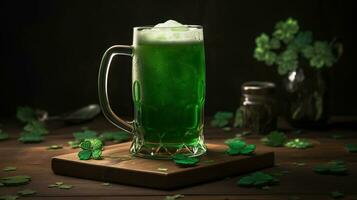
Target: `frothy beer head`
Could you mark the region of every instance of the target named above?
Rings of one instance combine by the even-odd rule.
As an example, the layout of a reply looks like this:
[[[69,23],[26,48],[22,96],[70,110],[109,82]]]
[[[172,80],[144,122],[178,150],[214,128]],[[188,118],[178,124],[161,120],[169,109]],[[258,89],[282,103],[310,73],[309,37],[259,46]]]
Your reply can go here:
[[[203,41],[203,34],[201,26],[193,25],[185,25],[173,20],[169,20],[163,23],[160,23],[152,27],[139,27],[135,28],[134,35],[134,43],[139,44],[137,43],[160,42],[194,42]]]

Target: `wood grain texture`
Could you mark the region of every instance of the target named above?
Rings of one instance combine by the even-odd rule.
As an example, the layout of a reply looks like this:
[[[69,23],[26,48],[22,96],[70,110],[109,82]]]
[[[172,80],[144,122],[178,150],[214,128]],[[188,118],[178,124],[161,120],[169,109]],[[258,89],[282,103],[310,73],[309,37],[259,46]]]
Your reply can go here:
[[[176,165],[170,160],[153,160],[134,157],[127,153],[130,147],[130,143],[109,146],[103,153],[104,160],[92,160],[82,161],[78,159],[77,153],[73,153],[54,157],[52,160],[52,170],[57,174],[102,181],[149,187],[161,189],[172,189],[191,185],[208,181],[220,179],[230,176],[241,174],[274,166],[274,152],[264,152],[258,149],[255,155],[251,156],[229,156],[223,152],[228,148],[224,145],[222,140],[210,140],[208,144],[208,152],[200,158],[200,164],[194,167],[180,167]],[[158,168],[164,168],[168,171],[159,171]],[[132,158],[128,160],[124,160],[121,158]]]
[[[107,122],[102,117],[91,122],[77,126],[63,126],[59,124],[48,124],[51,132],[43,143],[33,144],[22,144],[16,140],[23,128],[18,124],[10,121],[2,121],[2,129],[10,134],[10,140],[0,142],[0,172],[0,177],[15,175],[30,175],[33,179],[28,185],[13,187],[0,187],[0,195],[7,194],[13,194],[22,189],[32,189],[37,191],[37,195],[29,199],[124,199],[164,199],[165,195],[181,194],[185,195],[185,199],[221,199],[260,200],[287,199],[292,196],[297,196],[305,200],[332,199],[328,196],[331,191],[338,190],[346,194],[346,199],[357,199],[357,154],[348,153],[344,146],[348,143],[357,143],[357,130],[355,126],[357,118],[338,118],[326,131],[313,131],[305,130],[300,135],[291,133],[284,124],[278,126],[285,129],[289,138],[301,137],[313,139],[316,145],[312,148],[304,150],[266,147],[260,143],[261,135],[250,135],[246,137],[246,141],[257,145],[257,149],[263,151],[275,151],[276,166],[263,171],[268,172],[288,172],[280,178],[280,184],[267,190],[237,187],[236,183],[242,176],[236,176],[173,190],[162,190],[118,184],[113,184],[103,187],[102,182],[57,175],[52,172],[51,165],[51,157],[78,152],[78,149],[72,149],[67,145],[68,141],[73,139],[72,132],[80,130],[84,126],[99,131],[115,130],[112,125]],[[315,174],[312,170],[313,166],[334,159],[341,159],[346,161],[349,172],[348,176],[332,176]],[[239,130],[235,129],[230,132],[225,132],[220,129],[211,128],[206,125],[205,134],[208,143],[211,140],[222,140],[233,137]],[[69,190],[63,190],[46,187],[58,181],[75,186]],[[47,146],[52,144],[63,144],[65,148],[57,150],[46,150]],[[18,170],[11,172],[5,172],[1,169],[7,166],[16,166]],[[338,140],[331,138],[331,134],[340,134],[344,137]],[[306,166],[298,167],[293,164],[297,161],[306,162]]]

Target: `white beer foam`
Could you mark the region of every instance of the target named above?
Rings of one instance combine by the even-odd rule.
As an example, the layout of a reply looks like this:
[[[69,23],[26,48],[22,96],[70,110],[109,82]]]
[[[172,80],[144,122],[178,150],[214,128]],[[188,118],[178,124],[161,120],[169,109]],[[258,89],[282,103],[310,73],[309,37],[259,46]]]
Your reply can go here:
[[[195,27],[184,25],[176,21],[172,20],[169,20],[163,23],[160,23],[149,29],[144,29],[137,32],[137,36],[139,41],[152,42],[187,42],[202,41],[203,39],[203,34],[202,29]]]

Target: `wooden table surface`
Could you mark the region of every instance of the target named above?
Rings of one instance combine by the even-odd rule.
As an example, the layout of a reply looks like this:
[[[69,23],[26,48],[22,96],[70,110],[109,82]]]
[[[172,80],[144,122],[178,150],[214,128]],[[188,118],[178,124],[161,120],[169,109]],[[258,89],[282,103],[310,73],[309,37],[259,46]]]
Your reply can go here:
[[[289,138],[299,137],[310,138],[316,143],[315,147],[304,150],[281,148],[271,148],[276,154],[276,167],[264,170],[268,172],[282,172],[286,175],[280,176],[280,185],[273,186],[269,189],[243,188],[235,185],[239,177],[232,177],[207,183],[169,191],[114,184],[107,186],[102,185],[102,182],[87,180],[56,175],[52,174],[50,163],[51,157],[59,155],[78,151],[78,149],[72,149],[67,145],[68,141],[73,139],[72,133],[79,130],[84,126],[97,131],[110,130],[115,130],[111,124],[100,117],[91,122],[75,126],[64,126],[58,123],[48,125],[51,131],[45,142],[34,144],[23,144],[17,141],[21,129],[21,125],[13,121],[2,120],[2,129],[12,135],[9,140],[0,142],[0,169],[9,166],[15,166],[18,170],[9,172],[0,171],[0,177],[15,175],[28,175],[32,177],[32,181],[28,185],[12,187],[0,187],[0,196],[6,194],[14,194],[21,189],[32,189],[37,191],[37,195],[29,197],[32,199],[129,199],[163,199],[168,195],[183,194],[185,199],[226,199],[253,200],[267,199],[271,200],[288,199],[331,199],[330,192],[337,190],[346,194],[345,199],[357,199],[357,153],[348,153],[344,147],[348,143],[357,143],[357,118],[334,118],[333,122],[325,131],[304,131],[300,134],[288,132]],[[345,176],[320,175],[313,172],[312,167],[317,164],[335,159],[341,159],[347,162],[349,175]],[[233,137],[238,131],[225,132],[219,129],[210,128],[206,126],[205,133],[206,139],[220,139]],[[59,181],[75,186],[71,189],[67,190],[53,188],[48,188],[48,185]],[[245,138],[250,143],[260,144],[260,135],[250,135]],[[45,150],[51,144],[63,144],[65,148],[57,150]],[[343,139],[332,139],[331,134],[343,134]],[[296,166],[293,162],[306,162],[305,166]],[[287,128],[283,124],[279,127]]]

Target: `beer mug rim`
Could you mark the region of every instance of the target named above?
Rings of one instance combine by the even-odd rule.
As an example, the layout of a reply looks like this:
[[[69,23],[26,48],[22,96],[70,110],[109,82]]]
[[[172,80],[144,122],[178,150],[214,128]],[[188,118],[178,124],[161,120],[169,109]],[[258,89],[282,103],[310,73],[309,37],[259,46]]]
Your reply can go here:
[[[153,25],[149,25],[145,26],[141,26],[135,27],[133,29],[138,31],[148,29],[162,29],[183,28],[182,26],[172,27],[156,27]],[[184,25],[185,28],[193,28],[202,29],[204,28],[200,25]]]

